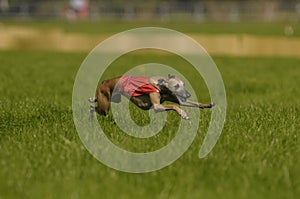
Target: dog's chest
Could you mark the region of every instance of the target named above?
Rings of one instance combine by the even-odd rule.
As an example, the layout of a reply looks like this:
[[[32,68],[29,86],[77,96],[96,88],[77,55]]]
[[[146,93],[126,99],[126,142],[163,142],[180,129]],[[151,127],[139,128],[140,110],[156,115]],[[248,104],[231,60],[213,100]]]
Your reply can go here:
[[[168,93],[160,93],[161,96],[160,103],[163,103],[165,101],[172,101],[173,102],[177,100],[176,96],[173,95]]]

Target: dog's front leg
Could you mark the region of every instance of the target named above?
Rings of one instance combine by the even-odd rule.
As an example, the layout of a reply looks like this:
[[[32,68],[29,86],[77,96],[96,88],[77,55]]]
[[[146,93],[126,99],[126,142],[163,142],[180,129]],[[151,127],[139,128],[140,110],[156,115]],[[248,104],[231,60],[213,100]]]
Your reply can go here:
[[[160,104],[160,94],[158,93],[151,93],[149,94],[151,102],[153,105],[153,107],[154,111],[159,112],[163,111],[174,110],[184,119],[188,120],[189,118],[185,112],[185,111],[179,108],[178,106],[174,105],[164,105]]]
[[[174,110],[184,119],[188,120],[189,118],[184,110],[180,109],[178,106],[174,105],[166,105],[158,104],[154,104],[153,107],[154,111],[159,112],[163,111]]]
[[[204,104],[196,102],[188,101],[189,100],[185,101],[179,100],[179,104],[183,106],[194,107],[203,108],[201,109],[206,108],[211,108],[216,104],[212,103],[208,104]]]

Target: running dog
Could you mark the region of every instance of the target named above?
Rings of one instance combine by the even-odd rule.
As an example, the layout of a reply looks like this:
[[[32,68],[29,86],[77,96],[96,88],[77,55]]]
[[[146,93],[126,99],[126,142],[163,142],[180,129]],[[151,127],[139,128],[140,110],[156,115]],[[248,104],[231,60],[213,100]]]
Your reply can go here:
[[[161,104],[165,101],[168,101],[176,103],[180,105],[185,106],[199,108],[211,108],[216,104],[212,103],[208,104],[204,104],[196,102],[189,101],[188,99],[191,95],[185,88],[184,83],[178,78],[173,75],[168,75],[168,77],[153,76],[149,77],[143,76],[133,76],[125,75],[127,76],[122,76],[103,81],[101,85],[97,88],[96,93],[96,98],[89,98],[89,102],[93,103],[96,102],[98,106],[91,106],[90,109],[91,112],[96,112],[101,115],[107,115],[109,111],[110,105],[111,102],[118,103],[121,101],[121,95],[125,96],[129,99],[137,106],[142,109],[147,110],[153,108],[155,112],[158,112],[172,110],[176,111],[183,119],[189,119],[186,113],[176,105],[171,104],[167,105]]]

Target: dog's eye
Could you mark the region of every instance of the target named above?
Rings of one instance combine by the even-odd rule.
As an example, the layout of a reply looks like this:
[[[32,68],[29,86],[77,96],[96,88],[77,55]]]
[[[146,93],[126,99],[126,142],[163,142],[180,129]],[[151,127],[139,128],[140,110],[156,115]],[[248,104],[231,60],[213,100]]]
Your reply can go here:
[[[180,87],[179,84],[176,84],[175,87],[176,90]]]

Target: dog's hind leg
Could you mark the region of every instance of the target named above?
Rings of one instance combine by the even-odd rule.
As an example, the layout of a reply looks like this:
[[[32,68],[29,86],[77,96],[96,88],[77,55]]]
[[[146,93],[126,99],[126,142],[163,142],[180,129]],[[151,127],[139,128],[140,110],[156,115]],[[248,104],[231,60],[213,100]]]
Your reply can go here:
[[[95,110],[98,114],[103,115],[107,115],[109,111],[110,105],[111,97],[110,93],[109,88],[102,86],[100,86],[97,90],[97,102],[98,106],[94,108],[96,109]]]
[[[94,117],[94,112],[96,112],[96,107],[91,105],[89,110],[90,114],[89,118],[90,120],[91,121]],[[87,100],[91,103],[95,102],[98,100],[95,98],[90,98]]]
[[[97,109],[93,106],[90,106],[89,112],[90,111],[89,119],[91,122],[94,118],[94,113],[96,110]]]
[[[89,111],[90,109],[90,113],[94,113],[96,111],[96,107],[91,105]]]

